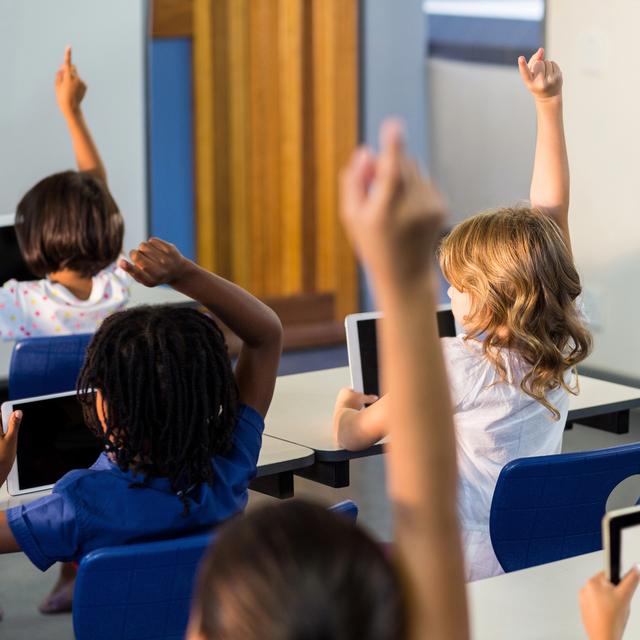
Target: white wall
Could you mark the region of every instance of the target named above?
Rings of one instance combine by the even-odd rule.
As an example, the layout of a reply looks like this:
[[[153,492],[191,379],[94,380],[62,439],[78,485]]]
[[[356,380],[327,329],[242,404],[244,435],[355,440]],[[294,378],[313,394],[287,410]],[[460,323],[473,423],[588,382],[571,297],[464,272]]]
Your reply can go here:
[[[126,223],[125,248],[131,248],[147,235],[145,108],[145,0],[0,0],[0,58],[3,62],[2,97],[0,101],[0,215],[12,212],[24,192],[40,179],[48,174],[74,167],[74,160],[64,122],[57,109],[54,94],[54,74],[62,60],[65,44],[73,44],[75,62],[89,89],[83,104],[85,114],[107,167],[110,187],[124,215]]]
[[[595,351],[587,364],[603,372],[640,381],[640,201],[638,195],[640,172],[640,86],[636,64],[640,3],[636,0],[619,0],[607,2],[600,0],[549,0],[547,4],[547,46],[549,53],[561,63],[565,80],[565,120],[572,175],[571,231],[575,255],[585,286],[587,307],[594,323]]]
[[[430,172],[448,199],[454,222],[459,221],[482,210],[517,203],[528,199],[535,143],[535,111],[529,94],[522,85],[517,69],[504,66],[462,62],[431,58],[427,65],[430,156]]]
[[[383,119],[390,115],[400,116],[406,123],[408,135],[408,148],[411,153],[426,162],[427,139],[426,135],[424,63],[426,41],[425,30],[425,19],[422,8],[422,0],[403,0],[397,3],[386,0],[365,0],[362,4],[362,56],[361,67],[363,134],[364,142],[377,147],[379,126]]]

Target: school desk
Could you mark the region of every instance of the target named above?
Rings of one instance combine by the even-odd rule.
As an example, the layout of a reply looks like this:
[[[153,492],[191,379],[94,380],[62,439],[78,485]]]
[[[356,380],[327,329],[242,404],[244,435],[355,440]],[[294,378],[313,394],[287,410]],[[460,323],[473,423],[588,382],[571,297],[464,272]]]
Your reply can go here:
[[[339,388],[350,385],[349,371],[346,367],[278,377],[273,400],[267,417],[265,433],[313,449],[316,455],[314,465],[297,473],[302,476],[335,487],[344,487],[349,485],[349,460],[381,453],[384,440],[361,452],[350,452],[339,447],[334,438],[332,427],[332,411]],[[611,425],[628,424],[628,413],[631,408],[640,407],[640,389],[612,383],[580,375],[580,396],[571,396],[568,423],[574,421],[609,430]]]
[[[278,498],[287,498],[293,496],[293,473],[313,464],[315,454],[312,450],[302,446],[264,435],[262,445],[258,461],[257,476],[252,482],[250,488]],[[10,496],[7,491],[6,483],[0,487],[0,512],[10,507],[29,502],[50,493],[50,490],[31,493],[18,496]]]
[[[131,296],[127,307],[144,304],[153,305],[165,304],[178,305],[198,305],[193,300],[168,287],[162,287],[148,288],[136,282],[131,285]],[[8,382],[10,361],[14,343],[13,341],[0,341],[0,388],[4,387],[6,389]]]
[[[586,635],[581,624],[578,597],[579,590],[589,578],[604,569],[603,552],[599,551],[471,583],[467,587],[473,640],[584,640]],[[633,600],[625,637],[630,639],[640,637],[640,589]],[[638,548],[635,557],[640,561],[640,545],[636,544]]]

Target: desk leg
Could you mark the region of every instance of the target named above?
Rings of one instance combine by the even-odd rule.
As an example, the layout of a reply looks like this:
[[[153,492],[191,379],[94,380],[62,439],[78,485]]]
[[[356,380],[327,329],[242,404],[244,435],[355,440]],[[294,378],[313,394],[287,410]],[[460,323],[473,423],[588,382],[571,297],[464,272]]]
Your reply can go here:
[[[587,418],[580,418],[572,422],[574,423],[599,429],[608,432],[618,434],[624,434],[629,432],[629,410],[623,410],[623,411],[600,415]]]
[[[296,475],[334,488],[340,488],[349,486],[350,481],[349,470],[349,460],[333,462],[316,461],[312,466],[296,471]]]
[[[293,472],[284,472],[277,474],[255,478],[250,484],[250,489],[274,497],[282,499],[293,497],[294,491]]]

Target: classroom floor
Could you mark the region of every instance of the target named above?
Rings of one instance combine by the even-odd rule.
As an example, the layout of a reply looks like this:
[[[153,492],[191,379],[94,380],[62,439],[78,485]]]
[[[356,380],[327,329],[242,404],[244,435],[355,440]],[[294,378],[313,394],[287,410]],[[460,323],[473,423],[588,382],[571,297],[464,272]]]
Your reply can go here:
[[[20,553],[0,557],[0,604],[5,612],[5,619],[0,624],[0,638],[10,640],[69,640],[73,638],[71,617],[68,613],[56,616],[41,616],[37,610],[37,604],[46,594],[55,580],[58,570],[55,566],[43,575]],[[296,477],[295,493],[297,497],[312,498],[329,504],[351,497],[360,507],[359,521],[381,540],[391,540],[391,514],[385,496],[383,456],[355,460],[351,462],[351,486],[344,489],[333,489]],[[565,432],[563,451],[568,452],[601,448],[640,441],[640,411],[633,411],[631,417],[629,434],[616,435],[577,425],[570,431]],[[346,365],[346,349],[338,348],[285,354],[280,371],[284,374]],[[610,500],[610,508],[632,504],[640,494],[640,474],[620,489]],[[273,499],[251,491],[249,508]]]

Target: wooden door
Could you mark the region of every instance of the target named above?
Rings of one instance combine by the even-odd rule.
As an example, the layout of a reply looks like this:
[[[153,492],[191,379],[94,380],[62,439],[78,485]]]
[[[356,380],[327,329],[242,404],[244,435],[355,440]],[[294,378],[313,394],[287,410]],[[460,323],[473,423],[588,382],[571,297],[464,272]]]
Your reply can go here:
[[[275,308],[285,323],[285,344],[291,347],[334,343],[343,339],[342,318],[358,307],[358,280],[355,260],[342,232],[337,215],[338,174],[358,140],[358,0],[154,0],[153,37],[192,37],[197,257],[204,266],[240,284]]]

